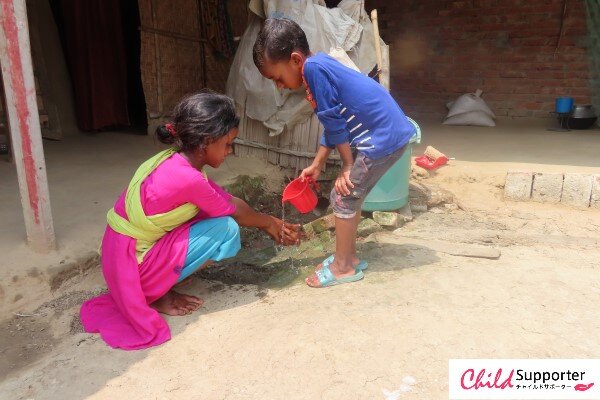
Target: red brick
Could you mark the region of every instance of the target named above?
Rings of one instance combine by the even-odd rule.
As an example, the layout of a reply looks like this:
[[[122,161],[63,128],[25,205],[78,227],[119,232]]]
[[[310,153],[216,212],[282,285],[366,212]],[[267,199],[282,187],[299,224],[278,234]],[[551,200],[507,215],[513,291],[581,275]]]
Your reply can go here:
[[[584,102],[586,103],[590,103],[591,102],[590,97],[591,99],[591,91],[589,88],[585,88],[581,87],[582,88],[564,88],[565,91],[569,93],[569,95],[574,96],[579,96],[586,99]]]
[[[505,78],[523,78],[527,77],[527,73],[523,71],[516,71],[506,70],[501,72],[500,73],[500,77]]]
[[[524,109],[529,110],[541,110],[542,108],[542,104],[539,102],[529,102],[527,103],[518,103],[517,106]]]

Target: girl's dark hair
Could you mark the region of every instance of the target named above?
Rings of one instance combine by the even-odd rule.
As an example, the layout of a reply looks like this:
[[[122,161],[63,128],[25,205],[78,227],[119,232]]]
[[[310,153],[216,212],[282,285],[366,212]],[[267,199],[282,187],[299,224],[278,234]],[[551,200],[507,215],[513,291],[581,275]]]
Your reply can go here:
[[[239,126],[239,118],[236,113],[234,101],[227,96],[207,89],[203,89],[182,99],[175,107],[172,113],[171,132],[165,124],[157,126],[156,135],[159,141],[166,144],[172,144],[176,148],[184,152],[190,151],[199,147],[202,148],[224,136],[232,129]]]
[[[292,52],[299,51],[306,55],[310,55],[310,50],[305,33],[297,23],[288,19],[275,19],[271,18],[265,20],[263,27],[259,33],[253,48],[253,59],[257,68],[261,70],[264,64],[266,58],[274,62],[289,60]]]

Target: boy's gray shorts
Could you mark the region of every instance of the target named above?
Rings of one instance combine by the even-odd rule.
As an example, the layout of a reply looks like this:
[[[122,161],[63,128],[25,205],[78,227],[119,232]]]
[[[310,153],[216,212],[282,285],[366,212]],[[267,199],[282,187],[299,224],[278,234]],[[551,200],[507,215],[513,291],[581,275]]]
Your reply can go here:
[[[346,196],[338,194],[334,187],[330,194],[330,200],[335,217],[347,219],[355,217],[356,213],[360,211],[365,198],[379,180],[403,155],[407,146],[405,145],[394,153],[375,160],[371,159],[359,152],[356,157],[350,173],[350,181],[354,184],[354,188],[349,188],[351,193]]]

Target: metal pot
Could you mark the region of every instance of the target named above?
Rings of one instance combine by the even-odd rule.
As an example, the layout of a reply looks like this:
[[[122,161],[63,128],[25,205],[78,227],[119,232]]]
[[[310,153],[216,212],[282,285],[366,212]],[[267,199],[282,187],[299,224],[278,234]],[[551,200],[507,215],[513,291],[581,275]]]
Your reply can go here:
[[[577,119],[582,118],[595,118],[596,116],[592,107],[592,105],[575,105],[572,111],[571,118]]]
[[[569,129],[575,129],[577,130],[588,129],[593,126],[597,119],[597,117],[583,118],[579,118],[569,117],[567,118],[562,118],[560,121],[562,128]]]

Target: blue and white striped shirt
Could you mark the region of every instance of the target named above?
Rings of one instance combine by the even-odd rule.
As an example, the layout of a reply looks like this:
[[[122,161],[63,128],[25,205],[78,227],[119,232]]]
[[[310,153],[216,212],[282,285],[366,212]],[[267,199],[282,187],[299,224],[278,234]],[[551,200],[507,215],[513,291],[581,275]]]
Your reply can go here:
[[[407,144],[415,131],[414,126],[410,123],[401,109],[385,88],[372,79],[343,65],[333,58],[323,53],[319,53],[306,59],[304,66],[304,77],[316,104],[315,111],[324,128],[320,144],[332,148],[339,144],[348,143],[369,158],[376,159],[389,155]]]

